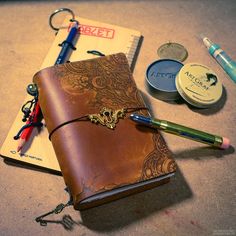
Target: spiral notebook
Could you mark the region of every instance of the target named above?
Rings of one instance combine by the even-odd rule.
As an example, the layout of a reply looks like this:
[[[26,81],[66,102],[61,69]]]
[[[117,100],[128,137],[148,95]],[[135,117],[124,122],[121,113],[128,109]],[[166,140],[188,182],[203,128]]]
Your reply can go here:
[[[135,61],[141,42],[142,37],[140,32],[138,31],[114,25],[91,20],[83,18],[76,18],[80,24],[79,35],[75,45],[76,49],[71,54],[68,61],[78,61],[100,57],[98,56],[87,52],[90,51],[97,51],[105,55],[123,52],[127,57],[131,70],[134,66]],[[22,121],[23,114],[20,109],[1,148],[0,153],[6,162],[13,160],[18,164],[29,164],[29,166],[35,166],[59,172],[61,171],[51,143],[48,137],[48,130],[44,127],[39,130],[35,127],[30,139],[19,154],[16,150],[17,148],[17,141],[13,139],[13,138],[19,130],[24,124]],[[58,32],[52,45],[40,69],[42,69],[53,65],[61,49],[62,48],[58,45],[65,40],[68,34],[70,21],[68,16],[63,23],[61,28]],[[32,97],[28,94],[24,102],[32,99]]]

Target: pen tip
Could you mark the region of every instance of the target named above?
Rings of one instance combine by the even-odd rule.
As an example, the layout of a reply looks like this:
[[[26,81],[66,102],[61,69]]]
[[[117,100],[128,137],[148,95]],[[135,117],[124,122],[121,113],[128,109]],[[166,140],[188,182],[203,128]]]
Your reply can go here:
[[[26,140],[24,139],[20,139],[17,147],[17,152],[20,152],[25,144]]]
[[[202,33],[200,33],[199,36],[199,37],[202,41],[206,36]]]

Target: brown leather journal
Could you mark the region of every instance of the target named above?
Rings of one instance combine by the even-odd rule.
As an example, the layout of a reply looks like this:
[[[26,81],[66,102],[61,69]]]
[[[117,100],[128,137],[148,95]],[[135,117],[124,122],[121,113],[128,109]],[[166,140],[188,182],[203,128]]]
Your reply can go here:
[[[137,88],[129,68],[128,62],[123,52],[104,57],[58,65],[41,70],[35,75],[33,80],[37,84],[39,92],[39,101],[56,155],[66,184],[71,192],[75,209],[81,210],[102,204],[106,202],[154,187],[168,181],[175,171],[176,165],[166,144],[158,130],[136,124],[129,119],[129,115],[134,112],[149,116],[148,111]]]

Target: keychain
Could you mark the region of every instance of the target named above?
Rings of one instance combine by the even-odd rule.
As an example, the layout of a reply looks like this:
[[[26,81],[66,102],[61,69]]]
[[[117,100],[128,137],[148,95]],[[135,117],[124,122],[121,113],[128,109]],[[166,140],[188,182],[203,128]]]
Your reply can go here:
[[[26,123],[18,132],[14,137],[15,140],[19,139],[18,148],[17,146],[17,151],[21,150],[30,137],[34,127],[42,127],[43,125],[41,121],[42,116],[41,111],[38,100],[38,94],[37,87],[34,83],[27,86],[27,93],[34,97],[33,99],[26,102],[22,107],[23,117],[22,121]],[[66,11],[71,14],[71,19],[72,25],[69,32],[67,37],[59,46],[63,47],[62,48],[55,62],[55,65],[65,63],[70,50],[77,50],[74,46],[74,42],[76,38],[78,31],[79,26],[79,22],[75,20],[75,16],[72,10],[65,8],[60,8],[52,13],[49,18],[49,24],[51,28],[57,31],[60,29],[55,27],[52,22],[54,16],[59,13]]]

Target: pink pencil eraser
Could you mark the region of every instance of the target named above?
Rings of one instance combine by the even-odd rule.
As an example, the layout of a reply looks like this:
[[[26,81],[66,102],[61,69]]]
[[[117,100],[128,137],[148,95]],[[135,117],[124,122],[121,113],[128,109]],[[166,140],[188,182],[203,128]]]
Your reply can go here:
[[[230,140],[228,138],[222,137],[223,141],[220,147],[220,148],[225,149],[229,148],[230,144]]]

